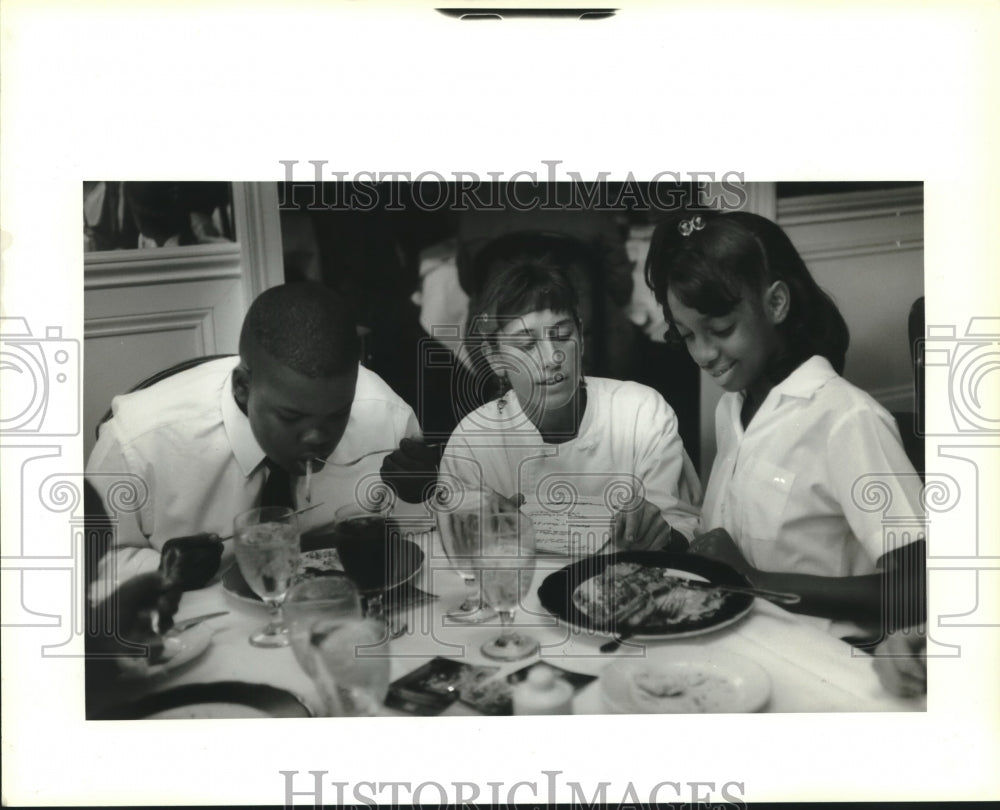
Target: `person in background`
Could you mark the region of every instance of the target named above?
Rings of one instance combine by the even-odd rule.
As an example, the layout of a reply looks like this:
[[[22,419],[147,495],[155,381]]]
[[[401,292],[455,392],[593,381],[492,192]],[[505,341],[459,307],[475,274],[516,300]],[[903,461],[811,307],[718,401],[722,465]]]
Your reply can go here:
[[[398,447],[402,439],[421,437],[415,414],[378,376],[359,365],[359,341],[349,302],[321,284],[284,284],[265,291],[251,305],[241,328],[239,356],[211,361],[169,377],[146,389],[113,398],[112,418],[103,425],[87,465],[87,475],[106,507],[117,475],[126,486],[139,479],[141,506],[120,516],[113,541],[101,564],[97,581],[114,585],[136,575],[157,571],[185,589],[203,587],[217,573],[225,547],[218,537],[230,534],[235,515],[259,505],[305,506],[307,501],[323,505],[301,516],[302,530],[331,522],[336,508],[357,498],[356,486],[377,477],[380,453],[357,465],[343,466],[370,453]]]
[[[818,286],[784,231],[770,220],[748,213],[694,212],[662,222],[655,231],[646,265],[646,279],[664,310],[672,334],[686,346],[693,360],[725,390],[716,412],[717,455],[708,482],[702,516],[704,534],[695,539],[691,551],[728,562],[758,587],[801,594],[801,603],[793,609],[824,618],[831,632],[875,634],[895,629],[893,617],[922,616],[924,539],[884,530],[881,513],[864,510],[855,499],[854,490],[862,479],[875,475],[898,513],[922,516],[920,482],[903,449],[894,419],[876,401],[841,377],[849,340],[847,327],[835,304]]]
[[[700,485],[678,435],[676,419],[669,405],[653,390],[637,383],[585,376],[581,371],[584,347],[576,292],[559,254],[539,251],[536,244],[531,251],[499,257],[475,307],[470,333],[497,378],[499,395],[464,418],[450,438],[440,467],[443,486],[454,480],[466,489],[494,491],[505,498],[544,502],[547,483],[564,482],[582,497],[604,499],[619,481],[632,489],[630,505],[617,512],[614,538],[619,547],[685,549],[697,526]]]

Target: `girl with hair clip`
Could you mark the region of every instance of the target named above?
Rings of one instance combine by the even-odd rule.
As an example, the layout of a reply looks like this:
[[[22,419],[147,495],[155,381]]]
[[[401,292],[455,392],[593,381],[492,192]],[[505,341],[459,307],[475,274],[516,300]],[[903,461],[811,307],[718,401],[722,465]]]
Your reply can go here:
[[[923,539],[884,531],[882,512],[865,509],[860,489],[873,480],[890,498],[894,514],[922,515],[920,480],[904,452],[894,418],[868,395],[840,377],[849,341],[847,325],[831,298],[819,288],[784,231],[773,222],[751,213],[687,213],[657,226],[646,263],[646,280],[664,309],[671,336],[684,343],[695,362],[725,390],[716,412],[717,454],[708,483],[701,519],[705,533],[694,540],[691,551],[729,563],[759,588],[797,592],[802,598],[795,610],[824,618],[827,629],[840,635],[860,629],[868,637],[923,619]]]
[[[506,498],[533,503],[604,503],[614,512],[613,537],[618,548],[685,550],[697,527],[701,485],[680,440],[675,413],[656,391],[636,383],[582,375],[581,366],[584,348],[578,300],[566,258],[557,250],[543,250],[537,244],[527,251],[512,250],[494,262],[482,293],[471,309],[467,338],[481,352],[500,394],[465,417],[455,430],[443,455],[440,480],[446,488],[450,479],[469,489],[491,489]]]

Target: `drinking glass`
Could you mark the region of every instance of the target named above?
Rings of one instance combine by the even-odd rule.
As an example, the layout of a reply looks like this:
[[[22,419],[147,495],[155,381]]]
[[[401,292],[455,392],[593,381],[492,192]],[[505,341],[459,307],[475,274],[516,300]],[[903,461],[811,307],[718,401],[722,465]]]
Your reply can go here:
[[[466,590],[464,601],[455,609],[444,614],[450,620],[462,623],[481,623],[496,615],[493,610],[483,603],[476,561],[480,555],[481,520],[482,511],[479,507],[463,511],[442,511],[437,514],[438,527],[443,547],[452,567],[463,580]]]
[[[483,594],[487,603],[499,613],[503,629],[500,635],[483,644],[481,651],[486,657],[504,661],[518,660],[532,655],[538,651],[540,645],[536,640],[513,629],[514,614],[530,589],[535,568],[535,539],[531,520],[518,511],[492,511],[483,516],[481,554],[479,565]]]
[[[362,594],[363,615],[376,620],[383,620],[385,616],[384,596],[390,579],[392,562],[389,558],[388,549],[387,513],[368,510],[358,504],[350,504],[336,509],[333,531],[333,541],[344,569]]]
[[[265,602],[271,613],[271,620],[265,627],[253,633],[248,639],[252,645],[262,647],[283,647],[289,644],[288,631],[282,620],[281,607],[298,566],[300,547],[300,536],[297,518],[291,509],[283,507],[263,507],[250,510],[237,516],[234,522],[234,549],[240,572],[251,589]]]
[[[360,596],[355,586],[344,573],[334,572],[328,575],[301,582],[291,588],[286,599],[284,610],[290,630],[292,648],[300,665],[316,685],[326,716],[370,716],[378,713],[387,693],[389,678],[389,658],[377,651],[376,646],[384,637],[384,628],[376,621],[363,619]]]

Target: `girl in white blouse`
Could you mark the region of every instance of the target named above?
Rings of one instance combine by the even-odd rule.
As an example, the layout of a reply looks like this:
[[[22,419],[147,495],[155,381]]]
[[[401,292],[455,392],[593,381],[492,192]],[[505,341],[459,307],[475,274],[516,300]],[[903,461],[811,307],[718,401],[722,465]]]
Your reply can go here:
[[[800,611],[844,623],[831,631],[861,628],[876,636],[886,624],[896,627],[921,620],[923,608],[923,555],[921,482],[904,452],[893,417],[869,396],[840,377],[849,340],[847,326],[832,300],[818,287],[786,234],[770,220],[748,213],[700,212],[660,223],[654,235],[646,266],[646,279],[663,307],[671,335],[684,343],[694,361],[725,390],[716,413],[717,454],[709,479],[702,514],[702,534],[693,542],[692,551],[728,562],[758,587],[800,593]]]

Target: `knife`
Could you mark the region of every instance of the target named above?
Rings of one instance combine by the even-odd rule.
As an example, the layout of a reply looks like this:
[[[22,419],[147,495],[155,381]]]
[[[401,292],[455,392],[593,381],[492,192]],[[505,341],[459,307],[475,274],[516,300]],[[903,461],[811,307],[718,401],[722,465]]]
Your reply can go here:
[[[682,587],[703,590],[717,590],[725,592],[745,594],[765,599],[774,603],[790,605],[797,604],[801,601],[801,597],[796,593],[774,591],[746,586],[715,584],[707,581],[694,580],[683,578],[677,578],[678,584]],[[653,590],[649,596],[653,597],[660,596],[670,591],[676,585],[667,585]]]
[[[206,620],[226,615],[228,615],[229,611],[219,611],[183,620],[174,624],[169,632],[174,633],[180,633]]]

